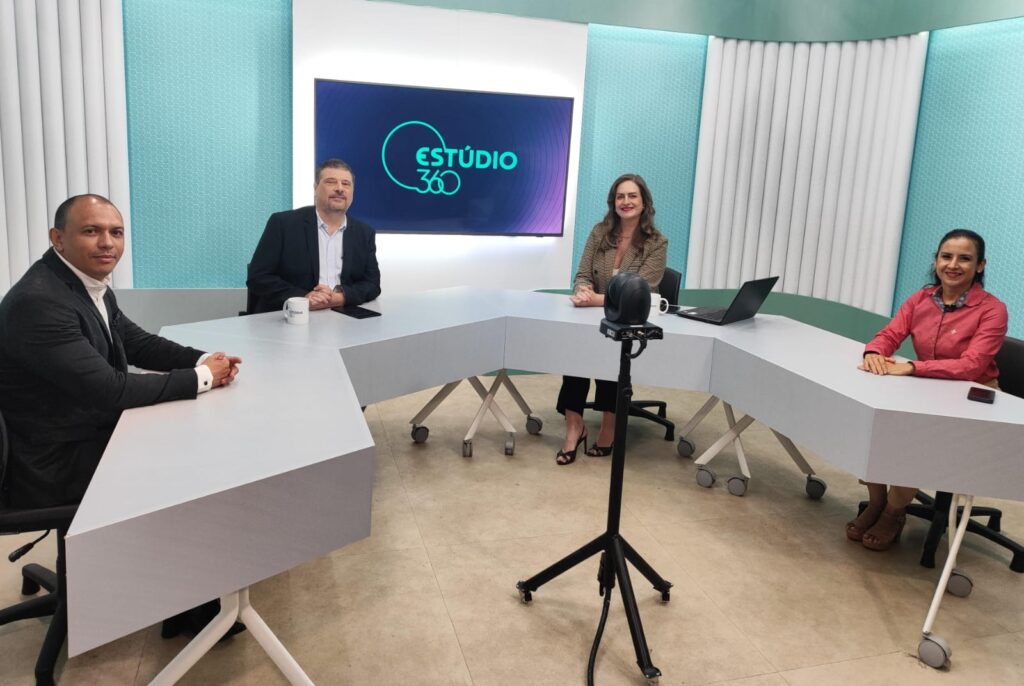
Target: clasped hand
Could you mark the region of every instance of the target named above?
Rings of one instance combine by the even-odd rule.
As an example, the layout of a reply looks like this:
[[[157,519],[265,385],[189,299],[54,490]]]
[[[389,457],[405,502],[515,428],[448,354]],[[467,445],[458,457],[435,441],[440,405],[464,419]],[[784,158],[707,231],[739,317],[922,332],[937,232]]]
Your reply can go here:
[[[862,363],[858,365],[858,369],[878,375],[909,375],[913,374],[914,368],[911,362],[897,362],[894,358],[881,355],[877,353],[867,353],[863,358]]]
[[[343,306],[345,302],[343,293],[333,291],[330,287],[324,284],[319,284],[305,296],[309,299],[311,310],[319,310],[331,307]]]
[[[242,358],[235,356],[229,356],[222,352],[214,352],[202,363],[209,368],[213,376],[213,387],[224,386],[230,384],[238,374],[238,367],[242,362]]]
[[[596,295],[591,285],[587,284],[583,284],[577,288],[573,295],[570,296],[570,301],[577,307],[585,307],[595,304]]]

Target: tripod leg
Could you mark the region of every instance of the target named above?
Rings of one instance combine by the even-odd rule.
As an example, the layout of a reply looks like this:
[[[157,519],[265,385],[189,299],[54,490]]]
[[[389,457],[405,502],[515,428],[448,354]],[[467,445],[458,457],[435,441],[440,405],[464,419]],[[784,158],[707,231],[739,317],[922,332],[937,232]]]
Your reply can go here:
[[[612,556],[629,627],[637,659],[637,663],[645,678],[654,679],[661,676],[660,670],[653,665],[650,656],[629,575],[621,539],[615,536],[612,540]]]
[[[625,557],[654,587],[657,591],[661,593],[663,601],[669,601],[669,594],[672,584],[660,576],[639,553],[628,544],[625,540],[620,538],[620,541],[624,551]]]
[[[519,581],[517,587],[521,594],[523,602],[528,602],[532,599],[530,594],[544,584],[592,556],[606,549],[608,534],[606,533],[601,535],[527,580]]]

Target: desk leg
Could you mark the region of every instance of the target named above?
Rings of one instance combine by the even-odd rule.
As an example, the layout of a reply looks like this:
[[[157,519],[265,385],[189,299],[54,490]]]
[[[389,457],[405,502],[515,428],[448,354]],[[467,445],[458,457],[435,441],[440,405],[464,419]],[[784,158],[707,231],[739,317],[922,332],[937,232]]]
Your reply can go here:
[[[740,436],[738,434],[734,444],[741,473],[746,480],[749,480],[750,476],[749,468]],[[723,402],[724,409],[729,427],[732,429],[737,423],[735,419],[734,412],[731,404]]]
[[[755,419],[747,414],[739,420],[725,433],[702,453],[699,458],[695,461],[695,465],[700,466],[706,465],[729,444],[737,440],[744,430],[746,430]]]
[[[491,385],[490,389],[485,389],[481,381],[476,377],[469,377],[468,380],[481,398],[482,402],[463,441],[463,457],[472,457],[472,441],[481,421],[489,410],[506,432],[507,436],[504,448],[504,454],[510,456],[514,454],[515,442],[515,430],[507,416],[496,402],[495,397],[498,390],[502,384],[502,376],[500,372]]]
[[[497,391],[502,384],[502,372],[495,378],[489,390],[485,389],[481,381],[476,377],[469,377],[469,381],[481,398],[483,405],[482,410],[489,410],[502,427],[508,432],[514,434],[515,430],[507,416],[498,404],[495,399]]]
[[[461,383],[461,379],[447,384],[443,386],[413,418],[410,423],[415,426],[420,425],[455,389]]]
[[[955,534],[950,540],[950,550],[935,590],[922,631],[922,638],[918,648],[919,658],[931,667],[940,668],[948,664],[952,651],[947,642],[942,637],[932,633],[932,628],[951,577],[955,571],[957,556],[969,523],[974,496],[955,494],[950,507],[950,524],[954,523],[960,499],[964,498],[963,511],[960,521],[955,530]],[[952,527],[948,530],[953,531]]]
[[[171,686],[183,677],[224,635],[236,621],[242,621],[248,629],[293,686],[314,686],[312,682],[249,603],[249,589],[248,587],[221,597],[221,610],[207,626],[150,682],[150,686]]]

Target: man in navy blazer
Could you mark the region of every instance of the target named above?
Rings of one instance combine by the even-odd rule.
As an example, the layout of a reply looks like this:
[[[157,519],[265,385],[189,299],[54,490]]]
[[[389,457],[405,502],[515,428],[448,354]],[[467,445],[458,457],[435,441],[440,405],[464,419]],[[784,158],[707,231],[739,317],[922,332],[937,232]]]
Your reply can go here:
[[[53,247],[23,275],[0,302],[0,405],[9,433],[10,448],[2,498],[19,507],[44,507],[77,503],[83,495],[121,413],[125,409],[190,398],[234,379],[240,359],[219,353],[207,354],[146,332],[123,314],[109,285],[111,274],[123,252],[125,231],[121,214],[107,199],[96,195],[78,195],[67,200],[58,207],[50,237]],[[129,365],[165,374],[129,373]]]
[[[315,205],[271,215],[249,265],[247,283],[250,295],[250,313],[280,311],[289,297],[307,297],[313,310],[348,305],[360,305],[380,295],[380,273],[376,257],[375,232],[369,225],[347,215],[354,198],[354,172],[343,160],[329,159],[316,169]]]

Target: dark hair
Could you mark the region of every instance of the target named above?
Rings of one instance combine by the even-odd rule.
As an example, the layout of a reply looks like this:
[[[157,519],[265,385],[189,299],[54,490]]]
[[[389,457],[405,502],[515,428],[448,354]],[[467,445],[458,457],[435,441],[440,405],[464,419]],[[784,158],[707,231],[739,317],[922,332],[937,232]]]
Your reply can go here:
[[[976,252],[976,265],[979,266],[985,261],[985,241],[979,234],[969,229],[963,228],[958,228],[949,231],[944,235],[940,241],[933,260],[933,264],[930,271],[931,285],[936,286],[941,285],[941,281],[934,269],[934,260],[937,259],[943,244],[950,239],[965,238],[973,242]],[[983,286],[984,277],[982,271],[976,268],[974,276],[973,282]]]
[[[347,170],[352,176],[354,183],[355,179],[355,174],[350,165],[346,162],[340,159],[332,158],[322,162],[316,167],[315,176],[315,184],[318,184],[320,180],[322,171],[327,168]]]
[[[87,198],[92,198],[103,204],[114,206],[110,200],[103,196],[96,194],[87,193],[73,196],[64,201],[60,204],[55,212],[53,227],[62,232],[66,228],[67,216],[73,207],[79,200]]]
[[[626,181],[632,181],[638,186],[644,207],[640,215],[638,230],[633,237],[634,244],[640,246],[649,238],[653,237],[657,231],[653,220],[655,213],[652,195],[645,181],[639,174],[629,173],[620,176],[615,180],[610,189],[607,198],[608,211],[600,223],[608,230],[606,235],[607,247],[613,247],[616,243],[621,231],[621,221],[615,210],[615,200],[618,186]]]

